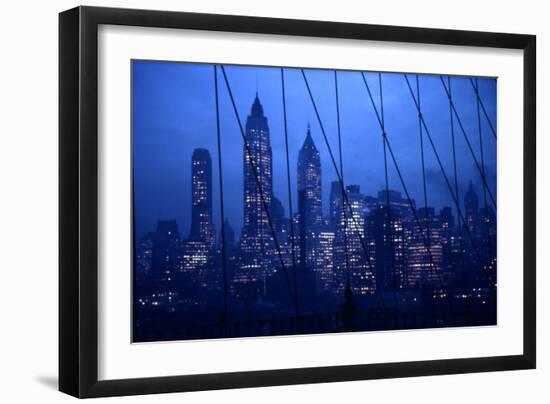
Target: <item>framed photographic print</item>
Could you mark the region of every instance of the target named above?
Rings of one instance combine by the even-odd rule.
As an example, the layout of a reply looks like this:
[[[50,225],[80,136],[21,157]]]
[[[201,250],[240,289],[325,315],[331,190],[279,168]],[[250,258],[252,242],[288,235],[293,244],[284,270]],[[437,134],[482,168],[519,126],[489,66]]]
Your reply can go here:
[[[79,398],[535,368],[535,36],[156,11],[79,7],[60,14],[60,389]]]

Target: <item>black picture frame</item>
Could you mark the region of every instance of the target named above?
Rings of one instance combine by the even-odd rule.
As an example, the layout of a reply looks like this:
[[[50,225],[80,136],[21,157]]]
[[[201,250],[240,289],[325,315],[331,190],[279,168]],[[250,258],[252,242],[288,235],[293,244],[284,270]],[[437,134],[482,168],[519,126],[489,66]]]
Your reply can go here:
[[[329,22],[175,12],[86,7],[78,7],[59,14],[59,278],[59,391],[81,398],[299,384],[494,371],[536,368],[536,94],[536,36],[526,35]],[[523,355],[506,356],[288,369],[98,381],[98,151],[98,28],[99,24],[187,29],[399,42],[517,49],[522,50],[524,63],[523,120],[524,161],[523,166],[524,234],[523,291]]]

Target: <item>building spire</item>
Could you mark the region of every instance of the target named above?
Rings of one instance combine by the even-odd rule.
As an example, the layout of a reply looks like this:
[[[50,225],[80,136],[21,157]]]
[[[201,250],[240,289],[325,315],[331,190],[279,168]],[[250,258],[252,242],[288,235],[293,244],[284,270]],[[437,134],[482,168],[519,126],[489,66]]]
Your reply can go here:
[[[261,117],[265,116],[264,115],[263,107],[260,101],[259,96],[257,90],[256,93],[254,101],[252,105],[251,111],[251,115]]]
[[[318,151],[312,138],[311,133],[311,129],[309,121],[308,120],[306,136],[301,150],[309,150],[313,151],[318,152]]]

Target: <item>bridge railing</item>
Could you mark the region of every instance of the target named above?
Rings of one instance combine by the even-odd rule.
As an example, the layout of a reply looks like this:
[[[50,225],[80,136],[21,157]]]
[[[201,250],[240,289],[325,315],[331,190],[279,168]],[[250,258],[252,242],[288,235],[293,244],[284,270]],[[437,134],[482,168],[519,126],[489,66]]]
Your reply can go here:
[[[362,331],[376,331],[433,328],[469,326],[494,325],[494,317],[487,313],[466,314],[438,313],[394,313],[372,312],[357,312],[350,318],[341,312],[328,313],[266,319],[221,322],[210,324],[168,327],[160,328],[149,327],[137,328],[134,332],[134,342],[228,338],[291,335]]]

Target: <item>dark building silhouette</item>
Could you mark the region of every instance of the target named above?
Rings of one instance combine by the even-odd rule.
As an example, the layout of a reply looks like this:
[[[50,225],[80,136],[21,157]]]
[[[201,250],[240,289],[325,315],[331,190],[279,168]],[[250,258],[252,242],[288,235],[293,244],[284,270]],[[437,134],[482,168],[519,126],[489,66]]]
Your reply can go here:
[[[366,199],[369,211],[366,223],[368,244],[373,247],[373,261],[375,269],[377,287],[381,292],[402,290],[406,286],[407,280],[407,271],[406,252],[412,217],[408,200],[402,198],[401,193],[393,190],[384,190],[379,192],[377,198],[370,198]]]
[[[179,288],[178,281],[178,268],[180,260],[180,245],[181,241],[176,220],[160,220],[157,224],[157,228],[152,240],[151,267],[151,287],[143,289],[141,305],[149,306],[173,310],[175,306]]]
[[[176,220],[159,220],[153,241],[153,247],[151,263],[151,268],[153,276],[157,282],[169,282],[173,280],[177,270],[179,243],[180,245],[180,236]]]
[[[442,272],[444,279],[446,285],[456,285],[458,280],[462,279],[459,272],[462,270],[463,264],[463,245],[460,233],[456,227],[452,209],[449,207],[445,207],[441,209],[439,216],[440,217],[441,233],[442,255]]]
[[[228,219],[226,218],[224,222],[224,234],[223,240],[221,235],[220,236],[220,241],[224,240],[225,244],[226,251],[228,252],[232,252],[234,251],[236,247],[236,243],[235,232]]]
[[[330,224],[335,230],[339,222],[341,213],[342,206],[340,202],[341,201],[342,187],[339,181],[332,181],[331,184],[329,200],[329,216]]]
[[[136,243],[135,254],[135,275],[136,285],[140,288],[146,288],[152,279],[152,262],[153,244],[155,236],[155,232],[149,232],[140,240]]]
[[[478,232],[479,218],[479,202],[477,194],[473,187],[472,181],[470,181],[468,189],[464,197],[464,207],[466,224],[471,234],[474,235]]]

